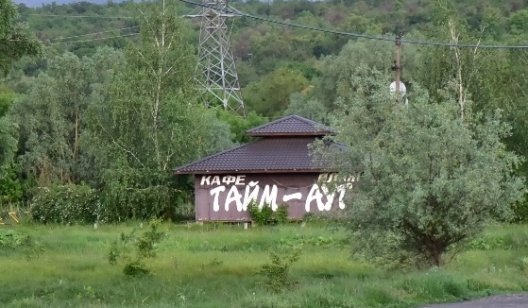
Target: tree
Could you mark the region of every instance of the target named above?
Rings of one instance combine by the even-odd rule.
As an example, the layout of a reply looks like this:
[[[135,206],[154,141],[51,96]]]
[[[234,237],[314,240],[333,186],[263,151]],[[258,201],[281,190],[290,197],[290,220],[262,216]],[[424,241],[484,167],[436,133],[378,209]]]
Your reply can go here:
[[[0,75],[7,74],[13,61],[20,59],[23,55],[37,55],[40,51],[40,46],[27,32],[21,24],[16,22],[18,15],[17,10],[10,0],[0,0]],[[20,194],[20,187],[18,182],[15,178],[14,167],[14,159],[16,148],[17,135],[15,126],[6,115],[14,99],[14,93],[0,86],[0,193],[0,206],[4,201],[9,202],[19,198]]]
[[[327,114],[326,106],[322,104],[319,100],[307,96],[300,93],[293,93],[290,97],[290,102],[287,109],[284,112],[286,115],[295,114],[308,118],[315,121],[322,122],[326,122]]]
[[[301,91],[307,88],[309,81],[303,76],[301,72],[292,69],[284,68],[280,68],[265,76],[260,82],[252,83],[245,89],[245,96],[248,107],[253,110],[262,115],[269,116],[281,115],[288,105],[290,94]]]
[[[104,205],[116,214],[111,219],[138,218],[147,218],[161,215],[174,216],[174,210],[188,202],[185,183],[174,183],[171,170],[198,157],[230,146],[230,134],[228,125],[217,120],[213,111],[205,109],[199,101],[199,95],[192,78],[195,62],[193,51],[185,39],[186,30],[174,9],[163,1],[151,4],[147,11],[141,13],[141,36],[138,43],[126,50],[126,63],[111,83],[107,94],[89,107],[89,132],[83,142],[88,144],[93,168],[97,170],[98,186],[102,191]]]
[[[2,175],[1,170],[2,166],[8,164],[12,161],[14,153],[16,149],[16,140],[13,136],[12,132],[13,128],[10,124],[5,115],[11,104],[14,99],[14,93],[0,86],[0,175]]]
[[[16,21],[18,14],[15,7],[10,0],[0,0],[0,73],[7,74],[12,62],[19,59],[25,55],[37,55],[40,51],[40,45],[33,39],[30,36],[20,23]]]
[[[11,116],[12,121],[18,125],[19,139],[18,160],[21,164],[22,170],[27,177],[36,179],[37,186],[47,186],[54,184],[77,183],[81,181],[90,181],[84,176],[83,155],[86,151],[81,147],[81,141],[86,125],[86,111],[89,105],[102,95],[102,85],[110,81],[115,68],[123,62],[121,53],[108,48],[102,48],[92,57],[86,57],[80,58],[73,54],[68,52],[49,61],[49,68],[45,73],[41,73],[32,84],[30,94],[24,97],[12,107]]]
[[[509,127],[503,124],[498,116],[483,119],[472,115],[467,107],[464,120],[460,117],[457,102],[453,99],[437,103],[431,103],[426,92],[416,88],[408,106],[396,103],[393,97],[389,96],[383,76],[374,70],[370,79],[355,79],[350,82],[355,89],[368,89],[351,100],[341,102],[343,116],[339,118],[337,141],[345,145],[331,155],[343,176],[352,176],[358,179],[352,190],[348,220],[353,231],[359,235],[368,251],[378,253],[381,248],[373,246],[382,239],[388,254],[397,257],[405,253],[429,264],[438,266],[443,264],[445,253],[456,244],[468,239],[478,233],[488,221],[498,218],[507,219],[511,213],[511,204],[521,199],[524,189],[522,179],[512,175],[513,169],[519,162],[519,158],[507,150],[500,140],[509,134]]]

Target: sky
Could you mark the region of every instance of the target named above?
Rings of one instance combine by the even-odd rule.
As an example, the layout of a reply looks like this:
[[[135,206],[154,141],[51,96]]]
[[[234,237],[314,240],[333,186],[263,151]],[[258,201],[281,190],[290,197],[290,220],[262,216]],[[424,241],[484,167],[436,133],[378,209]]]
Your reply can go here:
[[[13,2],[18,4],[22,3],[29,7],[38,7],[43,5],[44,4],[50,4],[54,2],[58,4],[80,2],[82,1],[76,0],[13,0]],[[108,2],[108,0],[87,0],[84,2],[87,2],[103,4]],[[118,1],[112,1],[115,2],[120,2]]]

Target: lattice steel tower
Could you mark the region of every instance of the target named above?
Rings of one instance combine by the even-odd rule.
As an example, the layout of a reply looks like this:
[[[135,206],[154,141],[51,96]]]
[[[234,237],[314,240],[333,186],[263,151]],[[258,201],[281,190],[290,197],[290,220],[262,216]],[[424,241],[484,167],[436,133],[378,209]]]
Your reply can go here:
[[[214,106],[221,105],[225,108],[236,112],[244,114],[244,104],[240,91],[240,87],[234,59],[230,50],[229,31],[227,24],[228,18],[236,16],[228,13],[228,0],[202,0],[203,5],[201,14],[194,17],[201,17],[201,24],[199,42],[199,56],[196,79],[204,87],[204,102],[206,106]]]

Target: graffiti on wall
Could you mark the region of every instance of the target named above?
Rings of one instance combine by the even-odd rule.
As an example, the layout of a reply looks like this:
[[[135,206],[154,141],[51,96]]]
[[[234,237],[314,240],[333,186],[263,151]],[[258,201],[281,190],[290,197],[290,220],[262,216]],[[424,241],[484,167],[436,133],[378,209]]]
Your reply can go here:
[[[344,209],[346,206],[344,201],[346,192],[351,189],[355,180],[352,176],[343,181],[338,179],[336,174],[320,174],[316,182],[304,187],[289,187],[278,182],[272,183],[261,183],[261,181],[256,179],[250,179],[245,175],[205,175],[201,176],[199,183],[201,187],[206,187],[211,198],[214,212],[219,212],[222,206],[227,213],[232,209],[239,212],[247,211],[249,205],[254,202],[261,208],[268,204],[273,211],[277,210],[279,204],[291,202],[299,202],[304,203],[304,208],[307,213],[314,211],[329,211],[336,206],[340,209]]]

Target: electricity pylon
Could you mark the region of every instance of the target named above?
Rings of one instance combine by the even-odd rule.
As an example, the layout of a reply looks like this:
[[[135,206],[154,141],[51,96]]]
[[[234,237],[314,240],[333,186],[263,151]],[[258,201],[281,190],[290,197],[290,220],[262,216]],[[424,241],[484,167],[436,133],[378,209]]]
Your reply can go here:
[[[228,0],[202,0],[203,5],[201,14],[191,16],[201,18],[201,24],[198,51],[199,59],[195,78],[204,90],[204,104],[207,106],[216,106],[221,105],[223,108],[244,114],[244,104],[240,91],[240,87],[234,59],[230,49],[229,34],[229,29],[227,23],[227,19],[237,15],[228,13]]]

